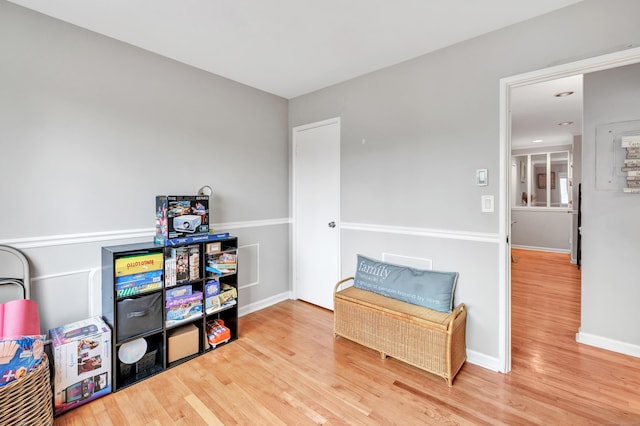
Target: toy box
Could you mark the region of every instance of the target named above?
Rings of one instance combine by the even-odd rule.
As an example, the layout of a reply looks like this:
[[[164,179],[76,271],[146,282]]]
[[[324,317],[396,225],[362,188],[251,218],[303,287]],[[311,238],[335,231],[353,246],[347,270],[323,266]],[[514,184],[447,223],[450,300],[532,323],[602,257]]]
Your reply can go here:
[[[48,330],[51,339],[54,368],[54,411],[57,415],[90,401],[105,395],[111,392],[111,330],[101,318],[95,317]]]
[[[155,243],[164,245],[166,240],[195,235],[209,233],[209,197],[197,195],[193,196],[183,196],[172,195],[168,196],[156,196],[156,230]]]

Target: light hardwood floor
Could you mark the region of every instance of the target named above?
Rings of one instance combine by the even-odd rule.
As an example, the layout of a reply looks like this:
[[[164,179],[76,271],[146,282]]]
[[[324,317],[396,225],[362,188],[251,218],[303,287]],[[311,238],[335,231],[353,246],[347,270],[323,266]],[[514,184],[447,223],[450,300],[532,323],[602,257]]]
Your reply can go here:
[[[574,340],[580,321],[580,271],[569,263],[569,255],[514,250],[512,286],[513,368],[511,374],[500,374],[466,363],[449,389],[444,380],[390,358],[382,360],[378,353],[342,338],[334,339],[332,332],[332,313],[300,301],[287,301],[243,317],[240,321],[240,338],[234,342],[140,383],[87,404],[57,418],[56,425],[218,425],[299,425],[316,424],[393,425],[454,424],[469,425],[621,425],[640,424],[640,359],[578,344]],[[471,305],[468,322],[474,321]]]

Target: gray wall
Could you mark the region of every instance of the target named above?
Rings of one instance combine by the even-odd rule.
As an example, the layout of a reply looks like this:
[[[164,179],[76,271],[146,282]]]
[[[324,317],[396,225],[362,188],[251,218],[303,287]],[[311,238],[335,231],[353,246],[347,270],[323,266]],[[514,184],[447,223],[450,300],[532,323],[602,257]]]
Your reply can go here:
[[[499,79],[588,56],[640,41],[640,2],[633,0],[588,0],[567,8],[302,97],[287,101],[252,89],[37,14],[0,0],[0,117],[3,183],[0,215],[0,242],[15,242],[35,260],[35,293],[44,309],[45,327],[85,317],[95,306],[95,274],[99,267],[99,246],[150,238],[146,234],[152,226],[152,197],[159,193],[190,193],[206,183],[215,187],[214,220],[240,237],[247,261],[242,273],[241,309],[285,298],[289,290],[288,240],[289,148],[286,128],[337,116],[342,118],[341,174],[342,256],[344,276],[353,273],[355,252],[381,256],[382,252],[433,260],[434,269],[461,271],[456,301],[469,305],[469,359],[489,367],[498,366],[498,214],[480,212],[480,195],[498,195],[499,135]],[[475,169],[489,169],[489,187],[475,187]]]
[[[567,209],[560,211],[538,211],[521,208],[523,209],[512,209],[512,246],[518,248],[522,248],[565,253],[570,253],[571,229],[571,210]]]
[[[352,275],[354,254],[361,252],[377,255],[388,246],[395,254],[435,259],[434,269],[462,270],[455,298],[470,305],[468,323],[469,349],[473,360],[488,365],[499,357],[498,281],[498,213],[482,213],[480,207],[481,194],[495,195],[498,206],[499,128],[499,79],[602,53],[615,47],[640,42],[640,29],[636,21],[640,13],[640,2],[633,0],[588,0],[564,9],[298,98],[290,100],[290,127],[337,116],[341,117],[342,137],[341,160],[341,212],[344,230],[342,248],[343,276]],[[478,167],[489,169],[489,186],[475,187],[475,171]],[[487,244],[492,245],[494,255],[482,263],[476,262],[477,253],[485,253]],[[408,233],[420,241],[409,245],[403,244]],[[377,240],[381,241],[380,247],[370,245]]]
[[[34,294],[41,305],[42,327],[46,329],[93,314],[95,269],[100,267],[100,246],[152,239],[156,194],[195,194],[203,184],[214,187],[213,220],[218,231],[229,231],[240,237],[242,274],[240,308],[289,293],[289,257],[287,100],[274,96],[19,7],[0,0],[0,107],[1,179],[0,242],[22,248],[33,262]]]
[[[613,190],[598,189],[596,182],[599,177],[595,174],[598,159],[596,147],[596,130],[598,126],[613,123],[640,120],[640,63],[606,71],[585,75],[584,86],[583,181],[582,250],[582,318],[579,338],[588,341],[608,339],[638,347],[640,343],[640,312],[637,307],[637,302],[640,298],[640,287],[637,280],[640,275],[640,265],[638,258],[640,243],[640,228],[637,223],[640,213],[640,194],[623,194],[624,180],[618,180],[617,189]],[[640,121],[635,127],[636,134],[640,133]]]

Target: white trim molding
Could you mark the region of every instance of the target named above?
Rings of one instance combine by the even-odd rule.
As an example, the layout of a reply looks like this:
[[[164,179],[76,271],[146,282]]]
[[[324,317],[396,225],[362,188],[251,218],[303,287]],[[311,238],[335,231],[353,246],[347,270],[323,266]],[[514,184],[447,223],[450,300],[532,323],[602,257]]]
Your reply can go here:
[[[244,289],[258,285],[260,282],[260,245],[256,243],[252,244],[244,245],[240,245],[236,248],[239,250],[251,247],[255,247],[257,255],[255,259],[256,261],[255,267],[256,269],[256,281],[248,283],[241,285],[238,282],[238,290]]]
[[[141,229],[122,230],[98,232],[92,232],[77,234],[69,234],[49,236],[31,237],[0,240],[0,245],[6,245],[14,247],[18,249],[26,249],[59,246],[66,246],[75,244],[98,243],[116,240],[124,240],[149,238],[151,242],[155,234],[155,228],[145,228]],[[234,229],[251,228],[274,226],[293,223],[290,218],[273,219],[252,221],[218,223],[212,224],[212,228],[223,232]]]
[[[483,233],[459,231],[452,230],[409,227],[380,225],[342,222],[340,226],[341,230],[356,230],[361,231],[408,235],[426,237],[450,239],[482,242],[495,243],[499,243],[499,234],[493,233]]]
[[[467,362],[496,372],[500,372],[500,362],[498,358],[489,356],[472,350],[467,349]]]
[[[239,307],[238,312],[239,317],[241,317],[268,307],[284,301],[293,299],[292,291],[288,291],[281,293],[261,300],[247,305],[243,305]]]
[[[608,338],[579,331],[576,335],[576,341],[579,343],[604,349],[640,358],[640,346],[633,344],[619,341]]]
[[[254,221],[230,222],[213,224],[212,227],[218,232],[217,230],[223,230],[219,232],[224,232],[228,230],[247,228],[253,228],[273,226],[281,225],[286,224],[292,224],[292,218],[278,218],[276,219],[270,219]]]
[[[48,236],[20,238],[0,240],[0,244],[7,245],[20,249],[39,248],[45,247],[64,246],[116,240],[124,239],[153,238],[155,230],[150,228],[148,229],[139,229],[114,231],[96,232],[77,234],[71,234]]]

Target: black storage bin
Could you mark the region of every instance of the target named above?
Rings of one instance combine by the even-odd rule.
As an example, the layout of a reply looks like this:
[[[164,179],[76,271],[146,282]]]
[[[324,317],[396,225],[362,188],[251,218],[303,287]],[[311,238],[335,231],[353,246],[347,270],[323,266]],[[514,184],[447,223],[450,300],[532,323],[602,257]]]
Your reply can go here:
[[[155,293],[150,295],[134,298],[123,299],[117,302],[117,341],[120,342],[131,337],[157,330],[162,328],[163,311],[162,306],[162,293]]]

